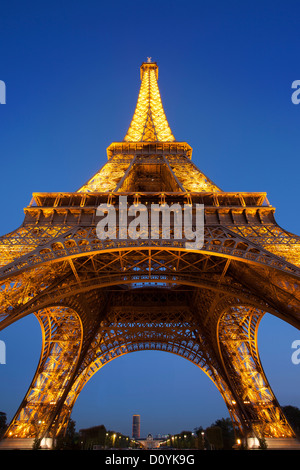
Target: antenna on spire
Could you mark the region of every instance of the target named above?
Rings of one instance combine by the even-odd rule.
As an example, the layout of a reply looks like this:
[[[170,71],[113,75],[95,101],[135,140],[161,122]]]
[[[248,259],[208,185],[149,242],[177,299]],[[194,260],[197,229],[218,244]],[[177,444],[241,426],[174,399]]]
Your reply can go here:
[[[152,63],[152,57],[147,57],[147,61],[148,63]]]

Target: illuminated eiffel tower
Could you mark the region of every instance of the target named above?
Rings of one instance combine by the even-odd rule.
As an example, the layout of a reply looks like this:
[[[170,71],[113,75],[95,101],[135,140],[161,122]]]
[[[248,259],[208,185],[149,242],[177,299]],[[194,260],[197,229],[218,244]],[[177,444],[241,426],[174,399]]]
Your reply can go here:
[[[34,193],[29,206],[25,208],[24,222],[18,229],[0,238],[1,282],[1,329],[30,314],[34,314],[41,325],[43,344],[39,363],[34,378],[7,431],[5,438],[55,438],[65,432],[75,401],[90,378],[107,363],[120,356],[134,351],[147,350],[167,351],[188,359],[208,375],[220,392],[228,408],[237,438],[294,438],[294,433],[282,412],[262,369],[257,344],[257,329],[266,311],[300,329],[300,238],[279,227],[274,218],[274,209],[270,204],[265,193],[224,192],[192,163],[192,149],[187,143],[176,141],[167,122],[158,87],[158,65],[149,59],[140,66],[141,85],[134,115],[124,140],[112,143],[107,149],[108,162],[79,189],[72,193]],[[186,249],[187,236],[175,237],[174,217],[170,223],[170,238],[144,236],[142,229],[139,237],[98,237],[97,227],[100,217],[97,208],[103,203],[120,215],[120,196],[131,208],[141,204],[145,207],[183,205],[194,208],[204,204],[204,242],[200,249]],[[120,234],[121,225],[117,223],[116,232]]]

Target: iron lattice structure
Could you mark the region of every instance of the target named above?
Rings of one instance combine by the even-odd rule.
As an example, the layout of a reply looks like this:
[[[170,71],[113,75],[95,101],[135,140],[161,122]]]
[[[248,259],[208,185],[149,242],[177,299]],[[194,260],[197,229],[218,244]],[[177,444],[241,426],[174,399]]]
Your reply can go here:
[[[133,351],[148,350],[161,350],[182,356],[198,366],[215,384],[226,402],[237,436],[294,437],[293,431],[285,418],[263,371],[257,345],[257,331],[263,315],[268,312],[299,328],[300,324],[300,238],[279,227],[265,193],[248,193],[224,192],[198,169],[191,160],[193,150],[186,142],[176,142],[165,115],[157,83],[158,68],[156,63],[149,61],[141,65],[141,85],[136,107],[129,129],[123,141],[112,143],[107,150],[108,161],[87,183],[73,193],[35,193],[25,212],[24,222],[18,229],[0,238],[1,305],[0,309],[1,329],[30,314],[34,314],[40,322],[43,340],[40,361],[30,387],[8,429],[6,437],[55,437],[64,433],[74,404],[81,391],[92,375],[113,359]],[[97,235],[97,207],[101,204],[110,204],[118,211],[119,198],[126,195],[128,204],[205,204],[204,246],[199,250],[186,250],[184,238],[99,239]]]

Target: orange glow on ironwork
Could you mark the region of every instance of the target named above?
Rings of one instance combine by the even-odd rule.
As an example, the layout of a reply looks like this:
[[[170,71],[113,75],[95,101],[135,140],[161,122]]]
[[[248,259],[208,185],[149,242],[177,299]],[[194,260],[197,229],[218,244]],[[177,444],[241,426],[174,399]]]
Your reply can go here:
[[[142,64],[141,69],[141,85],[135,111],[130,125],[126,135],[123,141],[136,142],[153,142],[157,141],[162,142],[171,142],[175,140],[165,115],[157,82],[158,76],[158,67],[156,63],[147,62]]]
[[[34,193],[32,201],[25,211],[25,220],[20,228],[0,238],[0,269],[4,277],[0,291],[0,315],[7,326],[20,315],[35,314],[42,328],[43,339],[41,359],[29,390],[7,433],[11,437],[31,437],[63,434],[76,399],[88,380],[107,363],[122,355],[146,349],[166,351],[188,359],[208,375],[220,392],[229,410],[236,429],[243,434],[251,423],[251,432],[267,437],[293,437],[293,432],[282,413],[263,371],[258,355],[257,328],[264,313],[269,306],[290,318],[299,321],[300,238],[278,227],[265,193],[224,193],[191,162],[192,149],[187,143],[176,141],[167,122],[158,87],[158,66],[149,60],[141,65],[141,85],[135,110],[127,134],[122,142],[113,142],[107,149],[108,162],[75,193]],[[101,241],[96,235],[95,220],[100,199],[116,207],[119,194],[127,194],[133,204],[168,204],[176,201],[192,206],[193,201],[205,204],[205,244],[197,253],[187,251],[182,241],[161,240],[150,245],[142,240]],[[134,291],[134,284],[155,284],[155,291],[146,290],[141,298]],[[106,287],[124,286],[114,294],[114,302],[108,301]],[[259,285],[263,285],[264,299],[255,296]],[[159,285],[169,285],[159,295]],[[230,382],[225,373],[228,363]],[[92,334],[86,344],[85,333]]]

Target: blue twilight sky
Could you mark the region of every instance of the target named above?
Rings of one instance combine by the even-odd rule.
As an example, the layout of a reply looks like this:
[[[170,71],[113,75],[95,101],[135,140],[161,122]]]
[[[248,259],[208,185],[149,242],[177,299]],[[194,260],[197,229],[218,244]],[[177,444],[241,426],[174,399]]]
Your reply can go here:
[[[300,107],[291,103],[292,81],[300,79],[299,51],[300,41],[300,2],[291,0],[213,1],[172,0],[132,1],[62,1],[2,0],[0,7],[0,79],[6,83],[6,105],[0,105],[1,210],[0,233],[4,235],[22,224],[24,207],[29,203],[33,191],[75,191],[102,166],[106,159],[106,148],[111,142],[123,139],[133,114],[140,84],[139,67],[149,56],[159,64],[159,85],[167,117],[176,140],[188,142],[193,148],[193,162],[225,191],[265,191],[276,210],[278,224],[294,233],[300,234],[299,209],[299,193]],[[112,362],[92,378],[79,397],[72,415],[78,429],[102,423],[109,429],[131,434],[131,415],[141,413],[141,434],[174,433],[208,425],[228,414],[220,395],[208,378],[188,361],[166,353],[141,352],[127,355]],[[40,327],[35,317],[29,317],[0,332],[0,339],[6,342],[6,364],[0,365],[0,409],[11,419],[28,388],[38,363],[41,343]],[[291,343],[300,337],[300,332],[268,314],[263,320],[258,334],[262,363],[279,403],[299,406],[300,367],[291,362]]]

